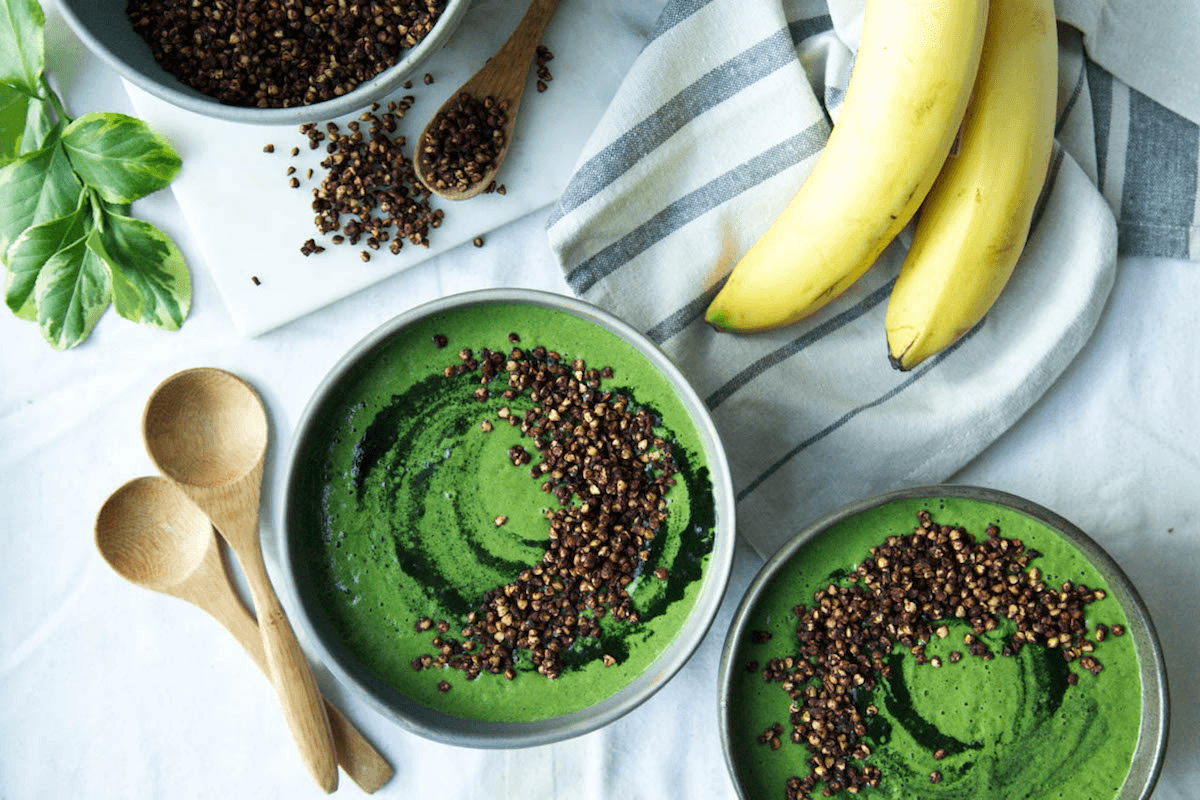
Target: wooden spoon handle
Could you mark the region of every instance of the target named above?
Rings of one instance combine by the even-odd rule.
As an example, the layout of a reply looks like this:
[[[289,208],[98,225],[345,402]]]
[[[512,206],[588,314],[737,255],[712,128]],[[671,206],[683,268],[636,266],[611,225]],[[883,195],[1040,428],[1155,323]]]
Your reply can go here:
[[[387,783],[394,774],[393,768],[353,724],[326,698],[325,705],[339,765],[365,793],[372,794]],[[257,622],[229,586],[229,591],[219,591],[215,588],[203,598],[192,601],[212,616],[229,631],[265,675],[270,676],[270,669]]]
[[[258,527],[259,497],[263,465],[261,460],[250,472],[231,483],[210,487],[180,484],[184,490],[208,516],[237,557],[251,593],[270,675],[280,701],[284,717],[306,767],[321,788],[329,794],[337,789],[338,773],[334,744],[323,701],[306,658],[271,583],[264,561]]]
[[[466,85],[483,96],[489,94],[509,99],[512,104],[509,114],[510,118],[514,116],[525,84],[529,65],[543,33],[560,0],[532,0],[527,10],[509,38],[496,53],[487,69],[482,70]]]
[[[333,739],[323,701],[308,663],[285,613],[270,583],[259,553],[257,559],[238,556],[250,587],[268,667],[288,726],[308,770],[324,791],[331,793],[337,788],[338,776]]]

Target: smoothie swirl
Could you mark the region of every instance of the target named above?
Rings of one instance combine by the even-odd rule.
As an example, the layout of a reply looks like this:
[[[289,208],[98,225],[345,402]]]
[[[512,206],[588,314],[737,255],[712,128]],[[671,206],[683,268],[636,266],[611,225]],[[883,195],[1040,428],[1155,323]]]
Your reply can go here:
[[[1140,665],[1135,643],[1123,634],[1128,620],[1097,569],[1061,535],[1020,512],[989,502],[944,497],[901,499],[855,514],[805,544],[774,574],[751,610],[730,663],[744,667],[731,672],[729,734],[735,771],[746,797],[804,798],[833,795],[890,798],[972,798],[1109,800],[1119,795],[1138,742],[1142,715]],[[977,541],[969,530],[988,533]]]
[[[344,380],[338,401],[329,404],[308,451],[314,497],[307,512],[313,554],[307,569],[320,590],[322,610],[354,656],[385,681],[416,701],[458,716],[480,720],[531,721],[577,710],[615,693],[643,671],[677,634],[703,584],[714,539],[715,511],[710,480],[698,433],[667,381],[629,345],[587,321],[534,306],[512,304],[436,314],[379,347],[373,359]],[[620,592],[611,589],[569,621],[579,632],[549,660],[532,647],[510,646],[513,662],[492,675],[477,658],[474,670],[443,669],[486,647],[485,641],[468,644],[466,634],[487,603],[549,564],[556,546],[551,529],[564,514],[581,519],[588,502],[537,473],[540,443],[517,425],[540,405],[524,392],[504,392],[504,375],[489,380],[476,369],[453,369],[461,349],[473,362],[484,353],[509,352],[514,340],[553,346],[564,364],[578,359],[612,368],[598,386],[588,388],[590,403],[606,400],[639,415],[670,455],[670,475],[663,482],[662,525],[647,537],[648,521],[634,515],[616,525],[637,530],[637,551]],[[654,468],[643,464],[630,479],[653,476]],[[536,674],[548,662],[554,681]],[[430,343],[443,337],[450,345],[443,349]]]

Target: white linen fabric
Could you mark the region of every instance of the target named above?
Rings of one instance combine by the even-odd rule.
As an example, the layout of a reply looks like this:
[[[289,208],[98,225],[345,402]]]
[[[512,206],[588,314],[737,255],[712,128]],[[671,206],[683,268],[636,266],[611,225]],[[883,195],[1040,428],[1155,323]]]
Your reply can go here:
[[[193,312],[181,330],[167,334],[106,314],[83,347],[53,354],[31,323],[0,313],[0,491],[5,549],[0,569],[0,799],[328,800],[303,768],[272,689],[230,636],[195,607],[131,585],[103,564],[91,537],[97,511],[108,494],[129,478],[154,471],[138,434],[144,402],[160,380],[179,369],[220,365],[257,387],[270,411],[273,436],[264,479],[262,532],[268,568],[277,576],[279,494],[296,421],[325,374],[356,341],[403,310],[454,292],[504,286],[571,292],[543,234],[549,208],[488,233],[484,248],[460,247],[266,334],[249,338],[237,331],[213,271],[203,266],[200,236],[169,190],[139,200],[135,212],[172,236],[193,266]],[[1170,748],[1153,800],[1196,800],[1200,788],[1200,621],[1192,592],[1200,548],[1200,427],[1195,424],[1200,372],[1190,367],[1200,346],[1200,269],[1181,258],[1121,256],[1105,311],[1083,350],[1028,413],[952,480],[1004,489],[1053,509],[1095,537],[1135,582],[1153,617],[1165,650],[1173,697]],[[320,687],[394,764],[397,776],[372,798],[647,800],[682,797],[737,800],[723,760],[716,698],[718,667],[730,619],[762,562],[742,538],[723,609],[693,659],[644,705],[604,728],[571,740],[535,748],[480,750],[442,745],[400,729],[318,666]],[[119,78],[66,29],[51,0],[46,0],[48,55],[71,110],[136,112]],[[595,28],[591,46],[607,47],[617,22],[632,21],[641,42],[668,0],[564,0],[611,8],[615,24]],[[1072,149],[1069,136],[1091,129],[1089,74],[1059,137],[1090,179],[1097,161]],[[553,102],[574,46],[554,37],[555,83],[543,99]],[[824,56],[816,44],[805,48],[814,65],[847,56],[842,46]],[[1158,28],[1185,18],[1159,12],[1170,0],[1157,0],[1150,18]],[[337,798],[366,798],[343,772]],[[632,104],[638,88],[632,83],[617,102]],[[1108,141],[1126,140],[1118,120]],[[1131,93],[1114,80],[1113,97]],[[1131,240],[1122,221],[1119,245]],[[1068,87],[1079,76],[1064,68]],[[823,394],[820,382],[804,391]]]
[[[1089,338],[1112,286],[1118,253],[1197,257],[1196,192],[1197,126],[1136,89],[1131,89],[1087,56],[1088,33],[1060,24],[1059,113],[1055,154],[1026,249],[1002,297],[986,318],[953,347],[906,373],[889,364],[883,323],[887,297],[908,243],[906,231],[851,290],[811,318],[780,330],[741,336],[715,332],[702,317],[727,272],[786,205],[815,163],[841,108],[862,23],[864,0],[669,0],[638,58],[581,155],[577,169],[547,223],[549,242],[573,291],[644,330],[679,365],[706,401],[726,447],[734,476],[740,531],[760,555],[768,556],[808,522],[862,496],[901,487],[944,481],[1011,426],[1052,384]],[[1123,27],[1102,14],[1087,30],[1101,32],[1108,54]],[[1075,20],[1086,18],[1088,2],[1069,2]]]

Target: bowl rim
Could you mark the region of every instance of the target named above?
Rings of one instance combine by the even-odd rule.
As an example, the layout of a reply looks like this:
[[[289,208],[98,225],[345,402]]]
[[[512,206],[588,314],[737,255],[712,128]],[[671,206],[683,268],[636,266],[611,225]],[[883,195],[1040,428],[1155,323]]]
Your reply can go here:
[[[1165,660],[1158,635],[1146,605],[1129,578],[1111,556],[1084,531],[1060,515],[1039,504],[1009,492],[975,485],[946,483],[899,489],[849,503],[804,527],[764,563],[747,588],[732,617],[722,649],[718,669],[718,725],[727,772],[739,798],[750,800],[740,779],[733,754],[732,717],[729,701],[735,672],[733,660],[759,598],[780,570],[806,545],[839,523],[870,510],[899,500],[951,498],[981,501],[1006,507],[1033,518],[1066,538],[1102,574],[1130,622],[1128,633],[1137,644],[1140,667],[1142,706],[1141,726],[1129,770],[1117,800],[1149,800],[1163,768],[1169,729],[1170,707]]]
[[[118,55],[79,18],[70,0],[59,0],[57,8],[72,31],[96,55],[123,78],[148,93],[174,106],[200,115],[231,122],[260,125],[291,125],[330,120],[365,108],[399,88],[423,63],[449,40],[474,0],[447,0],[445,9],[428,35],[414,46],[406,50],[395,64],[341,96],[311,104],[281,108],[262,108],[226,104],[187,86],[164,69],[156,67],[166,82],[136,67]]]
[[[735,504],[732,479],[724,448],[706,406],[684,375],[656,345],[630,325],[606,311],[574,297],[533,289],[496,288],[455,293],[421,304],[390,319],[351,347],[323,377],[297,422],[287,456],[278,513],[278,549],[282,586],[296,611],[292,617],[321,664],[345,687],[349,687],[377,712],[406,730],[440,743],[479,748],[517,748],[547,744],[585,734],[613,722],[649,699],[689,661],[708,633],[722,605],[732,571],[736,541]],[[585,709],[534,722],[491,722],[459,718],[416,703],[365,669],[350,670],[343,660],[354,661],[346,648],[321,637],[308,610],[295,573],[288,521],[297,461],[318,411],[345,374],[389,338],[428,316],[480,304],[528,304],[568,313],[597,324],[630,344],[668,380],[698,431],[711,478],[715,509],[714,544],[702,585],[691,611],[672,641],[637,678],[612,695]]]

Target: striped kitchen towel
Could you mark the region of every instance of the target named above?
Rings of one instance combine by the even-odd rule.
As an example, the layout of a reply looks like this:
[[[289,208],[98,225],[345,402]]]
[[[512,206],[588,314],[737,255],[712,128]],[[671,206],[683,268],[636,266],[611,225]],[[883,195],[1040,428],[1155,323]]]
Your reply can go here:
[[[993,312],[954,347],[905,374],[888,362],[883,319],[889,291],[907,245],[904,233],[849,292],[811,318],[784,329],[747,336],[716,333],[702,317],[724,275],[786,205],[815,163],[838,113],[853,63],[864,0],[667,0],[652,32],[593,135],[548,222],[548,238],[573,291],[645,331],[679,365],[709,406],[729,456],[738,502],[739,531],[761,555],[769,555],[806,523],[852,500],[898,487],[944,481],[1012,425],[1061,373],[1091,335],[1114,279],[1118,247],[1124,252],[1196,257],[1196,125],[1113,77],[1087,54],[1091,36],[1110,36],[1121,27],[1081,12],[1088,0],[1067,0],[1079,29],[1062,26],[1058,141],[1046,191],[1022,261]]]

